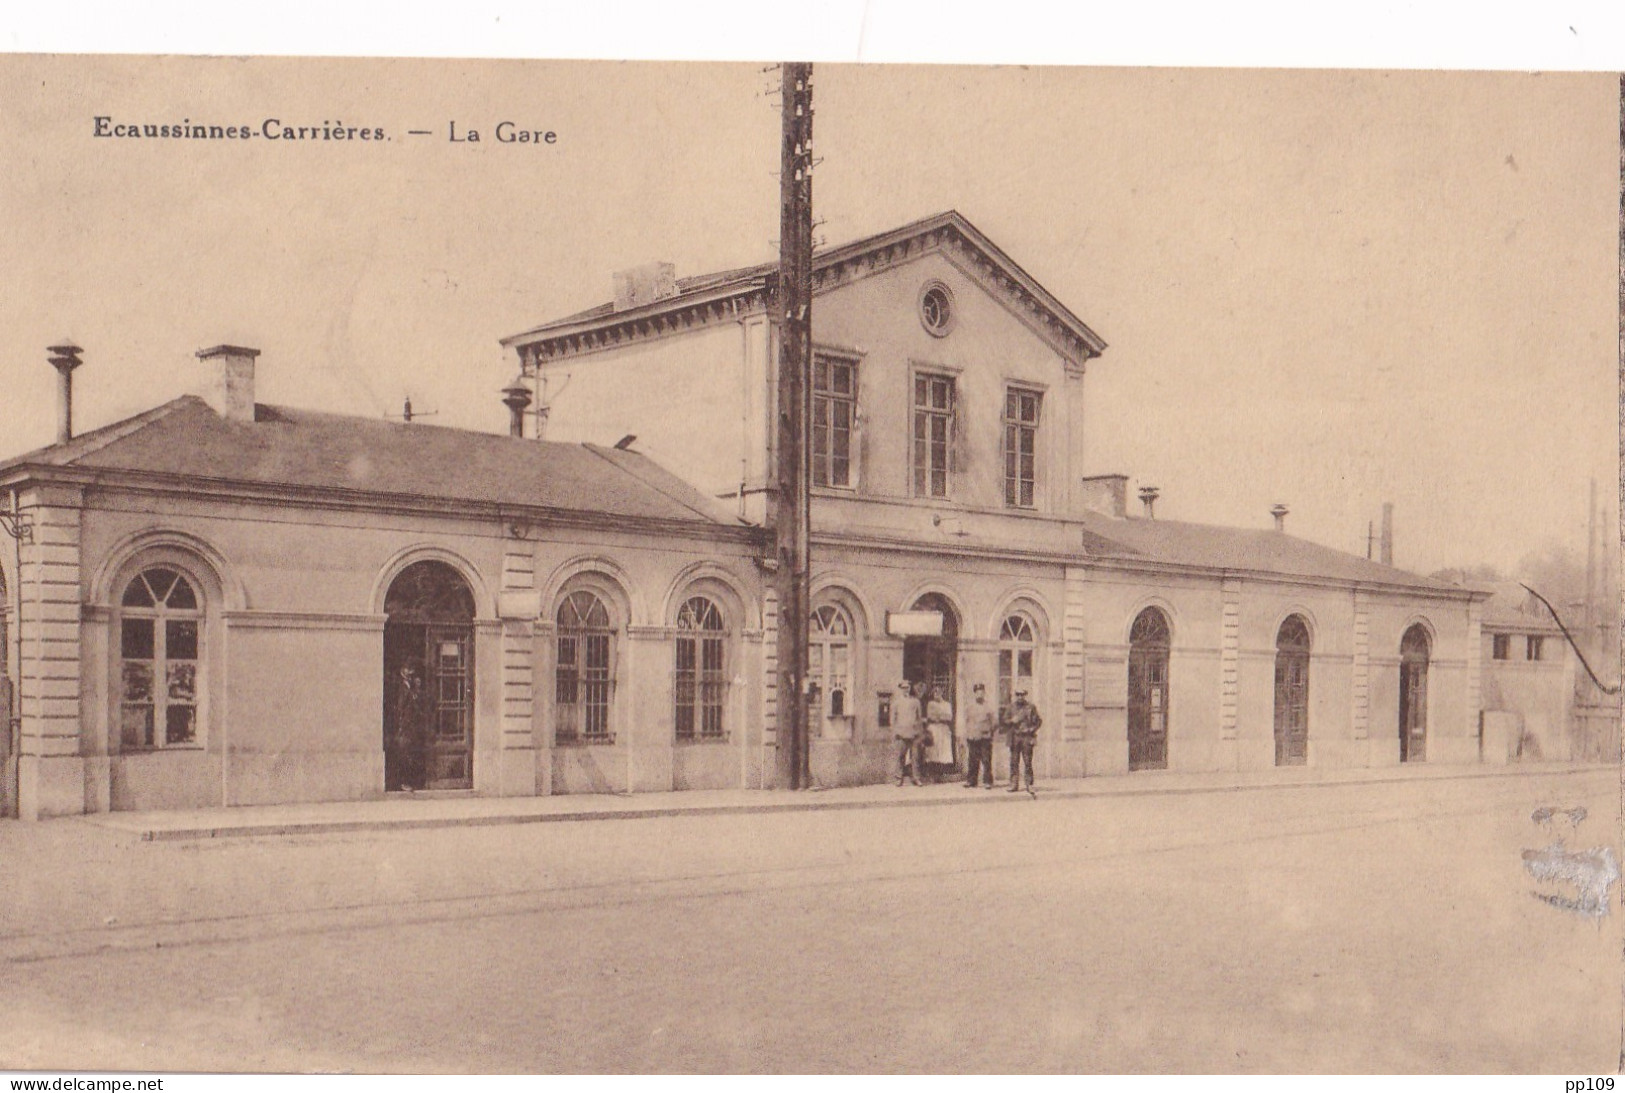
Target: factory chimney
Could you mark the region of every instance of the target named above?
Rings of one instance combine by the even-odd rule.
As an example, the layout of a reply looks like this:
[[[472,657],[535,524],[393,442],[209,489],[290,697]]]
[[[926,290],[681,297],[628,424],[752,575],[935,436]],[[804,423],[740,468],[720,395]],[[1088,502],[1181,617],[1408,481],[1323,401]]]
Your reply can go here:
[[[1382,512],[1379,559],[1382,565],[1393,566],[1393,512],[1394,506],[1392,502],[1384,502]]]

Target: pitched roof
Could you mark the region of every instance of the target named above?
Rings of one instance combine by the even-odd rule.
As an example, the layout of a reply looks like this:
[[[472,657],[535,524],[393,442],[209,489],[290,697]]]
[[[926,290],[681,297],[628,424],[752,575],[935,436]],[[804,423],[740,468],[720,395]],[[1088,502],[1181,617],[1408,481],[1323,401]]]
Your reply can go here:
[[[1105,341],[956,210],[950,210],[832,248],[816,251],[813,257],[813,270],[822,270],[945,228],[956,234],[1084,344],[1089,355],[1098,355],[1105,347]],[[676,295],[634,308],[616,312],[612,303],[603,303],[500,340],[505,347],[590,327],[603,320],[635,319],[681,307],[701,299],[719,299],[762,288],[778,268],[777,260],[749,266],[676,279]]]
[[[134,472],[238,485],[300,488],[447,501],[482,503],[723,526],[740,524],[717,503],[640,454],[584,444],[551,443],[431,425],[403,423],[258,404],[254,423],[223,419],[199,397],[187,395],[130,419],[0,464],[0,474],[27,466]]]
[[[1496,581],[1482,584],[1480,589],[1493,593],[1483,606],[1481,620],[1483,626],[1495,629],[1511,629],[1560,633],[1561,629],[1547,612],[1522,585],[1516,582]]]
[[[1084,517],[1086,552],[1091,556],[1280,575],[1360,583],[1396,585],[1419,590],[1469,593],[1458,586],[1414,574],[1274,530],[1237,528],[1158,519],[1117,518],[1094,514]]]

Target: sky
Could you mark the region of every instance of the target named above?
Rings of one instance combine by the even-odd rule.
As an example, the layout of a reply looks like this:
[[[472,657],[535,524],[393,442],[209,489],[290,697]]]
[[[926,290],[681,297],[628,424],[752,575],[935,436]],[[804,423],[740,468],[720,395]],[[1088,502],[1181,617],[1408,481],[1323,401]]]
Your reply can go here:
[[[1396,504],[1396,563],[1417,570],[1486,563],[1507,567],[1556,540],[1584,552],[1587,479],[1611,502],[1617,477],[1618,77],[1568,73],[841,65],[815,66],[816,234],[831,245],[956,207],[1109,343],[1088,374],[1089,469],[1160,487],[1159,517],[1267,528],[1272,503],[1287,503],[1292,533],[1359,553],[1384,500]],[[759,64],[0,56],[0,455],[51,442],[55,380],[44,349],[67,337],[86,349],[76,380],[76,430],[112,423],[201,385],[196,349],[228,342],[260,348],[260,400],[384,417],[408,398],[432,423],[502,431],[500,391],[518,367],[497,339],[609,298],[611,271],[660,258],[685,275],[771,259],[776,235],[777,77]],[[93,136],[96,115],[124,122],[380,126],[386,142],[128,141]],[[559,134],[554,145],[498,145],[491,127],[503,120]],[[451,123],[481,131],[479,144],[447,140]]]

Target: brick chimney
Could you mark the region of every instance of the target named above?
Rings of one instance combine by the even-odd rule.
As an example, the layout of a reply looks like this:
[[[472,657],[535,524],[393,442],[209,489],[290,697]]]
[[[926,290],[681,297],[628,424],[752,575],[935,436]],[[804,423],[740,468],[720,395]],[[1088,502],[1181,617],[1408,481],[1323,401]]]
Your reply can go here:
[[[1079,499],[1083,510],[1122,519],[1126,514],[1126,492],[1127,476],[1119,474],[1085,476],[1080,479]]]
[[[625,270],[615,272],[612,276],[614,294],[613,311],[618,312],[639,307],[675,296],[677,292],[674,264],[669,262],[653,262]]]
[[[219,416],[227,420],[252,423],[255,419],[255,363],[260,351],[256,349],[230,345],[220,345],[199,351],[195,355],[210,367],[203,397]]]

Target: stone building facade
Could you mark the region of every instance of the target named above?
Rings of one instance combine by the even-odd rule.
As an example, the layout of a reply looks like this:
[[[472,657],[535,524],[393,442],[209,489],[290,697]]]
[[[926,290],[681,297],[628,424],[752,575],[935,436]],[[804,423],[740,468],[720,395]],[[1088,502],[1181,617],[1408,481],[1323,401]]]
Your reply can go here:
[[[660,265],[617,278],[617,301],[509,337],[521,375],[505,392],[519,435],[503,436],[265,406],[254,399],[257,352],[225,345],[199,353],[208,391],[0,464],[0,492],[27,534],[0,558],[7,673],[18,684],[0,807],[27,818],[112,809],[184,808],[371,798],[395,791],[504,795],[772,786],[777,765],[776,603],[763,567],[773,469],[776,343],[767,307],[771,266],[679,280]],[[1039,777],[1479,760],[1481,594],[1306,542],[1283,529],[1199,526],[1130,512],[1124,476],[1091,474],[1085,460],[1085,379],[1106,343],[963,217],[950,212],[815,256],[811,652],[817,686],[813,778],[825,786],[889,778],[899,683],[935,685],[960,713],[980,681],[998,703],[1025,689],[1043,712]],[[933,747],[937,772],[957,773],[965,751],[957,726]]]
[[[235,399],[183,397],[138,417],[0,465],[0,488],[12,494],[28,535],[0,575],[22,597],[7,661],[21,688],[16,759],[5,795],[11,812],[27,818],[112,809],[151,809],[368,798],[399,788],[507,795],[759,785],[763,622],[756,567],[762,536],[638,454],[257,405],[251,393],[255,351],[222,346],[201,354],[205,367],[246,374]]]
[[[1478,595],[1273,531],[1197,526],[1129,514],[1123,476],[1086,474],[1085,377],[1106,343],[961,215],[950,212],[815,255],[812,551],[815,672],[822,702],[812,772],[821,783],[871,782],[888,776],[892,734],[886,720],[900,681],[939,683],[962,710],[976,681],[1005,698],[1018,685],[1031,690],[1046,718],[1039,773],[1072,776],[1144,769],[1233,770],[1292,763],[1374,767],[1404,761],[1475,761],[1478,757]],[[635,431],[652,455],[756,524],[767,520],[775,441],[776,344],[768,310],[772,265],[682,279],[660,264],[616,276],[617,300],[506,338],[536,403],[526,433],[582,441]],[[771,692],[764,746],[774,746]]]

